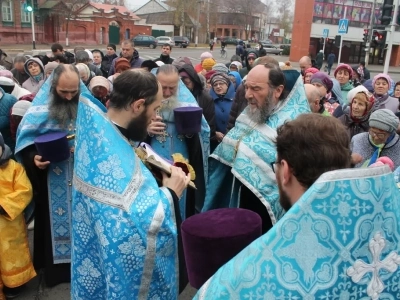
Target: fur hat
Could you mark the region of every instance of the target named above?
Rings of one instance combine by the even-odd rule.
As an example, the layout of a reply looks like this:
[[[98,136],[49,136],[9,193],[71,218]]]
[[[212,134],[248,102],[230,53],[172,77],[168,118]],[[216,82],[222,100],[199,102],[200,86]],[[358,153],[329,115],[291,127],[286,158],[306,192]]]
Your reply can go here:
[[[327,93],[331,92],[331,91],[333,87],[333,83],[329,76],[326,74],[322,72],[315,72],[311,77],[310,82],[311,84],[315,83],[319,83],[323,85],[327,90]],[[311,68],[307,69],[308,70]]]
[[[353,79],[352,78],[352,75],[353,71],[351,67],[347,64],[339,64],[336,68],[334,74],[335,79],[336,77],[336,76],[339,70],[343,70],[343,69],[347,71],[349,74],[349,80]]]
[[[207,71],[213,70],[212,69],[212,68],[216,63],[216,61],[212,58],[206,58],[202,63],[202,67]]]
[[[396,131],[399,125],[399,120],[398,118],[391,110],[387,109],[378,109],[372,113],[369,119],[369,126],[375,128],[391,133],[397,132]]]

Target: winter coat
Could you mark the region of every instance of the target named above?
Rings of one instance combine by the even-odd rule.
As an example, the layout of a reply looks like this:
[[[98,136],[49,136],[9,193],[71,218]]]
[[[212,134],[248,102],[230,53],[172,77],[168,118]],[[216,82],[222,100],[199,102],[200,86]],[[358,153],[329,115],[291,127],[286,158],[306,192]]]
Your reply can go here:
[[[216,131],[220,132],[224,134],[227,132],[227,127],[230,113],[233,100],[235,96],[235,91],[234,87],[232,83],[230,83],[226,95],[222,96],[217,95],[213,89],[210,90],[210,94],[214,102],[215,108]]]
[[[105,73],[104,77],[106,77],[106,78],[112,74],[109,74],[109,73],[113,60],[118,57],[116,54],[114,54],[110,56],[106,55],[103,57],[101,65],[103,66],[101,68],[104,73]]]
[[[328,65],[331,65],[332,66],[336,58],[335,54],[331,53],[328,55],[327,61]]]
[[[245,97],[245,89],[243,84],[241,84],[237,89],[235,95],[231,108],[229,119],[227,127],[227,131],[228,131],[234,127],[235,125],[236,120],[246,107],[247,107],[248,103],[247,99]]]
[[[29,75],[30,78],[25,81],[22,85],[23,88],[29,91],[34,94],[36,94],[40,88],[44,81],[44,67],[42,61],[38,58],[31,58],[26,61],[24,65],[25,72]],[[31,76],[28,70],[28,64],[32,61],[36,62],[40,66],[42,74],[42,79],[38,81]]]
[[[165,64],[173,64],[171,63],[175,60],[173,59],[168,55],[167,56],[163,55],[159,55],[161,56],[153,61],[155,62],[160,61],[164,63]]]
[[[396,98],[389,96],[387,94],[381,97],[377,97],[377,95],[374,95],[375,97],[374,109],[383,109],[385,108],[390,110],[394,113],[397,113],[398,111],[399,104],[399,100]]]
[[[203,114],[210,128],[210,139],[214,139],[215,135],[216,128],[215,113],[214,103],[212,98],[210,95],[208,90],[204,89],[201,80],[199,76],[191,65],[185,64],[179,69],[179,73],[183,71],[187,73],[194,84],[194,89],[191,91],[197,101],[199,106],[203,109]]]
[[[139,54],[137,50],[135,48],[132,59],[130,61],[131,67],[132,69],[137,68],[141,68],[141,65],[143,61],[143,59],[139,57]],[[112,64],[110,68],[109,75],[110,76],[115,74],[115,64],[118,57],[112,61]],[[119,56],[122,57],[122,55]]]
[[[18,71],[17,69],[13,68],[11,71],[11,72],[13,75],[13,76],[18,82],[21,85],[28,79],[30,78],[29,73],[26,73],[25,70],[22,72]]]
[[[256,50],[248,50],[244,59],[246,67],[245,67],[240,70],[239,71],[240,76],[243,78],[246,76],[251,69],[252,67],[249,65],[247,57],[250,53],[254,53],[256,57],[256,59],[258,58],[258,54]]]
[[[13,150],[15,143],[11,137],[10,124],[10,118],[11,110],[13,106],[17,101],[15,97],[10,94],[5,93],[3,89],[0,88],[0,93],[2,96],[0,95],[0,131],[3,136],[5,144],[7,145]]]

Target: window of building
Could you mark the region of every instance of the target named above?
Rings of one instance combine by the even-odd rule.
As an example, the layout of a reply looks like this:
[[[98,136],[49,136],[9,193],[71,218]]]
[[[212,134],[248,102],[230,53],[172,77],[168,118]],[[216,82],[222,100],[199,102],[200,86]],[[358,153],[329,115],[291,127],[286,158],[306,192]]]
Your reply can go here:
[[[13,20],[13,12],[12,1],[10,0],[5,0],[3,1],[2,2],[1,8],[2,10],[2,21],[5,22],[12,22]]]
[[[25,6],[21,5],[21,23],[30,23],[31,21],[31,13],[29,12],[25,12],[24,7]]]

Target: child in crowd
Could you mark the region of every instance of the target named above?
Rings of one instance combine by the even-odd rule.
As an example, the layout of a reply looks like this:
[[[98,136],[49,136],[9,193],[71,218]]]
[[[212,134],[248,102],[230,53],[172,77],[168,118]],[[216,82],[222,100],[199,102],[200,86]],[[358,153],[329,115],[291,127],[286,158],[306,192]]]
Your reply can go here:
[[[28,240],[26,226],[23,211],[30,202],[32,198],[32,187],[24,169],[21,165],[10,158],[12,153],[9,147],[5,144],[2,136],[0,133],[0,236],[0,300],[15,298],[19,295],[24,284],[37,275],[36,274],[32,262],[28,244]]]

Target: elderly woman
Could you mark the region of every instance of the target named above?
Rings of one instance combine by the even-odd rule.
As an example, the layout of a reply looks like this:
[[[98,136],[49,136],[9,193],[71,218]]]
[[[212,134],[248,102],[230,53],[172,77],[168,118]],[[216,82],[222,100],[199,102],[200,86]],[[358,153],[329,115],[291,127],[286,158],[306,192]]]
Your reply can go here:
[[[366,88],[361,85],[357,87],[350,91],[348,95],[351,95],[352,99],[350,101],[349,110],[346,110],[342,116],[338,118],[346,128],[351,139],[354,135],[365,132],[368,132],[369,128],[369,118],[372,111],[373,106],[374,102],[374,98],[372,94],[368,92]]]
[[[234,71],[239,72],[242,68],[243,67],[241,62],[237,61],[232,61],[229,66],[229,71]]]
[[[131,68],[131,65],[129,61],[125,58],[121,58],[118,58],[115,63],[115,71],[114,75],[109,76],[108,79],[112,84],[113,82],[118,75],[124,71],[125,71]]]
[[[375,111],[370,115],[369,122],[369,131],[355,135],[351,140],[352,160],[356,165],[356,167],[367,167],[375,163],[379,157],[386,156],[392,160],[396,169],[400,166],[400,138],[396,131],[399,125],[399,120],[391,110],[387,109],[380,109]]]
[[[393,97],[389,96],[389,90],[391,79],[389,75],[381,73],[377,75],[373,78],[372,85],[374,89],[375,104],[375,108],[378,109],[385,108],[391,110],[395,114],[398,110],[399,104],[399,100]]]
[[[348,104],[347,98],[347,94],[350,90],[354,88],[354,87],[351,81],[352,79],[353,71],[351,67],[347,64],[341,64],[336,67],[334,74],[335,79],[339,82],[341,88],[342,94],[342,98],[345,102],[344,105]]]
[[[24,66],[26,74],[27,73],[31,77],[27,79],[22,85],[22,87],[34,94],[36,94],[39,89],[44,81],[43,81],[45,77],[44,71],[44,67],[42,61],[38,58],[31,58],[26,61]]]
[[[80,78],[85,85],[88,86],[89,83],[92,77],[92,76],[91,72],[89,68],[86,64],[82,63],[78,63],[77,65],[76,63],[76,68],[77,68],[79,72]]]
[[[108,101],[111,88],[111,84],[108,79],[107,79],[102,76],[94,76],[90,81],[89,86],[89,90],[93,96],[105,105],[106,105],[107,101]]]
[[[211,141],[210,150],[211,152],[215,149],[219,142],[221,142],[224,136],[227,131],[227,126],[230,112],[233,100],[235,96],[235,88],[229,79],[228,75],[221,73],[216,73],[212,75],[210,80],[211,86],[210,94],[214,102],[215,108],[216,130],[216,141]]]
[[[317,72],[311,76],[310,81],[311,84],[318,88],[319,91],[322,98],[319,103],[320,108],[318,112],[325,115],[332,115],[333,111],[339,106],[339,103],[334,96],[333,98],[331,92],[332,91],[333,83],[329,76],[322,72]]]
[[[58,63],[54,61],[52,62],[50,62],[46,64],[44,69],[45,77],[46,79],[50,76],[54,69],[58,67],[59,63]]]
[[[305,70],[304,77],[304,82],[305,84],[309,84],[312,82],[310,82],[312,75],[320,71],[316,68],[310,67],[312,68],[308,68]]]

